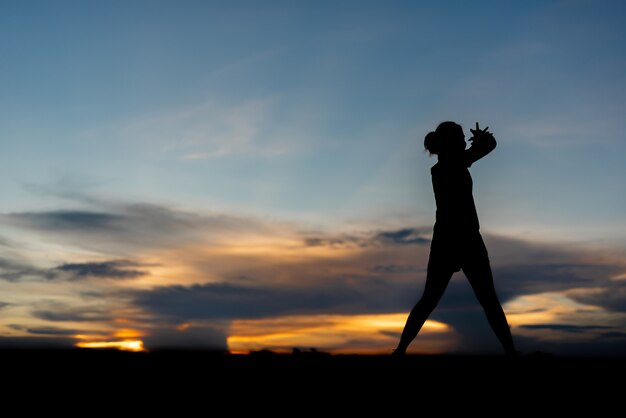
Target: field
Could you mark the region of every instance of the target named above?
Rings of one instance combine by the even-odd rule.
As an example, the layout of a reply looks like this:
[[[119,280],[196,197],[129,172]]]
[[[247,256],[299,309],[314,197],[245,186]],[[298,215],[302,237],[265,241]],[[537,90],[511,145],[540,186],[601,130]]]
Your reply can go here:
[[[369,408],[408,408],[415,411],[421,407],[486,409],[513,408],[518,412],[532,409],[580,412],[586,410],[597,414],[621,404],[626,358],[560,358],[543,354],[535,354],[512,360],[501,356],[432,356],[412,355],[399,359],[390,356],[334,355],[315,353],[276,354],[264,351],[245,355],[200,351],[163,351],[139,353],[77,349],[71,350],[5,350],[0,353],[3,360],[3,381],[9,383],[7,394],[40,394],[76,397],[106,408],[119,401],[128,402],[137,407],[137,399],[142,399],[143,408],[153,409],[159,405],[178,404],[181,408],[207,403],[206,407],[225,404],[231,408],[277,408],[285,402],[300,402],[298,407],[313,410],[323,405],[365,411]]]

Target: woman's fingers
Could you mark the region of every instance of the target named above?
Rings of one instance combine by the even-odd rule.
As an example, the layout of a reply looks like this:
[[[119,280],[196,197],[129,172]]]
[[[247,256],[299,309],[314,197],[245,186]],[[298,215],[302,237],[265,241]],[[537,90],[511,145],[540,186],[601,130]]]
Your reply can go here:
[[[488,126],[482,129],[479,128],[479,124],[480,123],[476,122],[475,127],[475,129],[471,129],[470,127],[470,131],[475,135],[480,134],[492,134],[488,131],[489,127]]]

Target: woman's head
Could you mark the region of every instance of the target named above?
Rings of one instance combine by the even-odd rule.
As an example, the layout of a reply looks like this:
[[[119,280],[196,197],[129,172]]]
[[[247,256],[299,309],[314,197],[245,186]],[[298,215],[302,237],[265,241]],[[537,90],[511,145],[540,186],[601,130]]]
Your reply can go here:
[[[466,144],[465,139],[465,135],[461,126],[453,121],[447,121],[439,124],[435,131],[430,132],[425,136],[424,143],[425,148],[431,155],[435,154],[439,156],[457,154],[465,150]]]

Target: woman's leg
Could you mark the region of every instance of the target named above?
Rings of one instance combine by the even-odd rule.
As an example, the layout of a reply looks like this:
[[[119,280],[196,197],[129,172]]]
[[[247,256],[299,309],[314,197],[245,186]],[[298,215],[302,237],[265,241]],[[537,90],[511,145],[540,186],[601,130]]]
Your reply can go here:
[[[411,311],[408,317],[398,345],[392,354],[397,355],[404,355],[410,343],[415,339],[427,318],[434,309],[441,298],[454,272],[453,269],[434,267],[429,264],[423,295]]]
[[[507,355],[517,355],[509,325],[504,312],[497,296],[494,284],[492,272],[486,250],[485,253],[478,256],[465,265],[463,270],[471,285],[479,302],[485,311],[489,323]]]

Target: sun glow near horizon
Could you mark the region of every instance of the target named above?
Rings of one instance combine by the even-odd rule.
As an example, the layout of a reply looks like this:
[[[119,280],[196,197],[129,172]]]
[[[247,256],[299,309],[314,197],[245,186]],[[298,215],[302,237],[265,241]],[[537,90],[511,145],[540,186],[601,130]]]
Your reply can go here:
[[[334,354],[376,354],[389,353],[395,346],[405,323],[407,313],[393,313],[391,314],[289,316],[285,317],[235,321],[231,327],[231,335],[227,338],[228,350],[233,353],[242,354],[264,349],[280,352],[288,352],[296,348],[313,348]],[[421,353],[439,353],[447,351],[453,346],[456,339],[453,329],[447,324],[427,319],[420,337],[424,339],[418,347]]]
[[[78,342],[74,345],[79,348],[98,349],[113,349],[121,351],[140,352],[146,351],[142,340],[128,340],[126,341],[118,341]]]
[[[145,335],[142,331],[128,328],[118,330],[109,336],[104,338],[91,335],[85,335],[79,334],[74,336],[78,341],[73,345],[78,348],[99,349],[105,349],[135,352],[142,352],[147,351],[142,340],[139,338]]]

